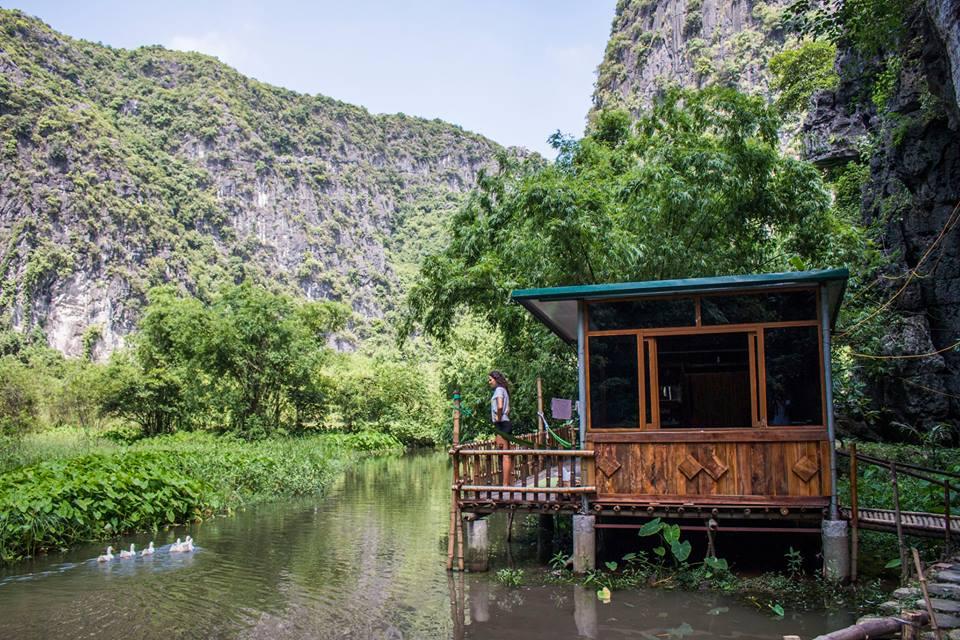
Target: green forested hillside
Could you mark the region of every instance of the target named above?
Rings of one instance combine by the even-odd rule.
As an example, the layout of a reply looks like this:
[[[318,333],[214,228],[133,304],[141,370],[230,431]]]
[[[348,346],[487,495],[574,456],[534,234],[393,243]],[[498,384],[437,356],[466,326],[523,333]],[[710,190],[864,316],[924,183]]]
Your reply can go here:
[[[403,282],[411,277],[420,254],[439,241],[438,223],[474,183],[477,172],[501,149],[495,143],[446,123],[398,115],[372,115],[364,109],[322,96],[302,95],[247,78],[211,57],[150,47],[122,50],[70,38],[17,11],[0,10],[0,322],[22,330],[41,329],[52,346],[75,355],[89,348],[100,357],[118,346],[135,325],[149,287],[170,282],[203,299],[221,283],[246,279],[307,298],[345,301],[358,313],[348,325],[361,333],[394,307]]]

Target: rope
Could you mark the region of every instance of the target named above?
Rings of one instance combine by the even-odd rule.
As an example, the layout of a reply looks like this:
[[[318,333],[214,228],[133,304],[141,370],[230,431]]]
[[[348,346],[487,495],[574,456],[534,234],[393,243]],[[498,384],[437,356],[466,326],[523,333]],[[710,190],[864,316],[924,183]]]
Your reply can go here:
[[[954,208],[937,237],[929,246],[914,268],[910,270],[904,283],[897,291],[894,295],[869,315],[837,335],[835,338],[839,340],[850,334],[870,320],[878,315],[892,304],[897,297],[905,290],[917,275],[921,266],[930,255],[933,250],[941,241],[958,220],[957,214],[960,209],[960,202]]]
[[[547,432],[565,449],[573,449],[573,444],[561,437],[552,430],[543,413],[538,411],[538,416],[542,422]]]
[[[947,351],[953,350],[960,347],[960,340],[946,347],[928,353],[920,354],[888,355],[879,355],[865,354],[851,351],[850,355],[854,357],[869,359],[882,360],[913,359],[931,357]]]

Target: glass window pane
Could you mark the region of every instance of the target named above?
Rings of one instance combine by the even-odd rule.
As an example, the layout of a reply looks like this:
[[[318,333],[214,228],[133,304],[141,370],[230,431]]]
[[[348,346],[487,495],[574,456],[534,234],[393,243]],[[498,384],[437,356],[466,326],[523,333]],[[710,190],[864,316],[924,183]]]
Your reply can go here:
[[[822,425],[822,413],[820,358],[820,345],[817,327],[791,327],[765,330],[764,337],[766,384],[767,419],[769,425]]]
[[[703,325],[737,324],[744,323],[816,320],[816,296],[814,291],[792,291],[759,294],[719,296],[702,296],[701,301],[701,320]]]
[[[696,326],[696,312],[695,301],[691,298],[687,299],[662,299],[591,303],[589,307],[589,328],[593,331],[635,329],[682,326]]]
[[[594,336],[589,338],[589,372],[591,429],[613,428],[639,428],[639,391],[637,338],[633,334],[624,336]]]
[[[724,333],[657,337],[658,393],[661,427],[699,428],[752,427],[748,333]]]

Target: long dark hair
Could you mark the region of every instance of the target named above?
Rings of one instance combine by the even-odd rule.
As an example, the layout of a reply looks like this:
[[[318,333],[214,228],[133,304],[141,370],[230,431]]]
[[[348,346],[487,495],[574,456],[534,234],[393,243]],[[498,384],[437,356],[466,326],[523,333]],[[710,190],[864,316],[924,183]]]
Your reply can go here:
[[[494,370],[489,373],[490,377],[494,379],[497,385],[506,389],[508,393],[510,393],[509,383],[505,375],[501,372],[497,370]]]

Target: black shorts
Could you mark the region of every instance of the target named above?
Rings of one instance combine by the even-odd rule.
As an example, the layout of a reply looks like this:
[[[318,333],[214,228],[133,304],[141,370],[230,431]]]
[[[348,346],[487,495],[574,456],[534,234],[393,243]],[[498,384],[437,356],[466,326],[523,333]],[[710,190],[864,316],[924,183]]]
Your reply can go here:
[[[496,430],[508,434],[512,434],[512,423],[508,420],[503,421],[497,421],[493,422],[493,425]]]

